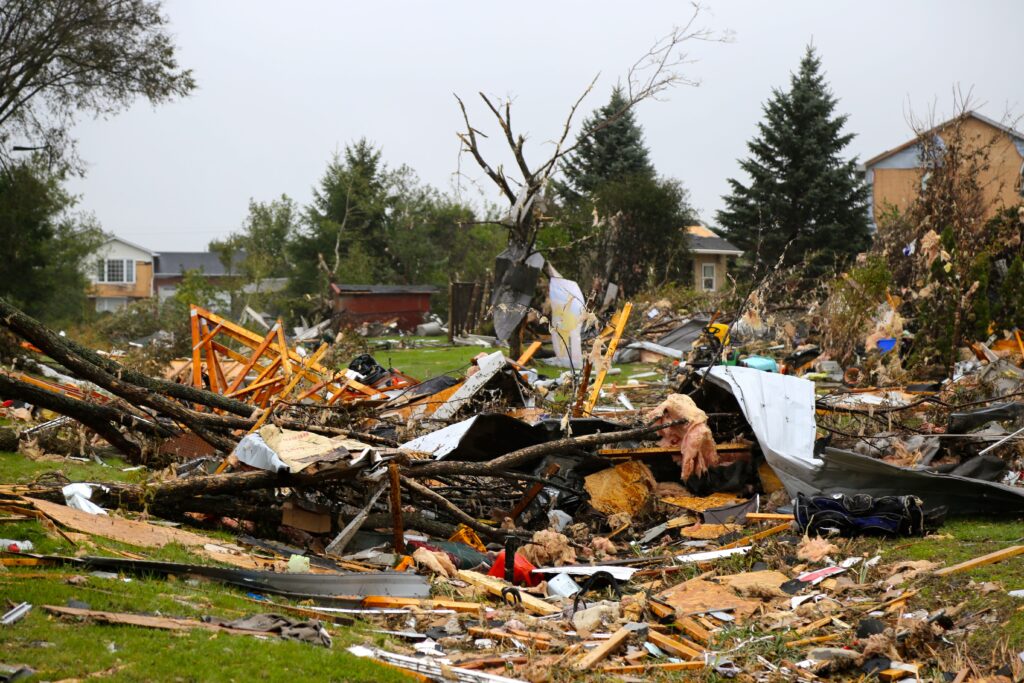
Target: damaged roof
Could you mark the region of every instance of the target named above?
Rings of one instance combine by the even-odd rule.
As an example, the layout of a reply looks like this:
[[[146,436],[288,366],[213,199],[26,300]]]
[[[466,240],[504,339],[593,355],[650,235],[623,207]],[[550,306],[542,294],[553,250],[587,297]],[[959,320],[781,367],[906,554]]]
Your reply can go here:
[[[740,256],[743,252],[727,240],[703,225],[693,225],[685,228],[688,239],[688,246],[693,253],[700,254],[715,254],[735,256]]]
[[[430,285],[379,285],[357,284],[342,284],[332,283],[331,287],[334,292],[338,294],[356,294],[360,293],[375,294],[432,294],[438,292],[438,288]]]

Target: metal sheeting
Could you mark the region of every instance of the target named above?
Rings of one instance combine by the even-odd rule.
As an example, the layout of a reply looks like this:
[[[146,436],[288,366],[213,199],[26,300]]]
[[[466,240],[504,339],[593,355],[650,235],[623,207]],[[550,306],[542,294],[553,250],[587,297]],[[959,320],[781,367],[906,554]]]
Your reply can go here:
[[[864,493],[874,496],[917,495],[927,507],[948,506],[952,515],[1024,513],[1024,489],[976,479],[896,466],[877,459],[838,449],[826,449],[820,458],[814,457],[815,423],[815,395],[813,382],[796,377],[764,372],[742,367],[714,366],[708,373],[708,380],[734,396],[753,431],[768,463],[780,478],[790,495],[825,493]]]

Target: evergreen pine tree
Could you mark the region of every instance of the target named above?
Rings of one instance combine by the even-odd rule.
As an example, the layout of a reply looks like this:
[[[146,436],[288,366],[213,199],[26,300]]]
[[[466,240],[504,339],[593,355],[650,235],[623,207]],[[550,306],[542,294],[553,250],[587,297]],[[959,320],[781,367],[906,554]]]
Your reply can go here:
[[[644,143],[642,130],[636,120],[632,109],[627,110],[611,123],[603,124],[628,104],[621,87],[617,86],[612,92],[609,102],[596,110],[583,122],[581,131],[577,138],[578,146],[563,162],[562,170],[566,181],[557,187],[565,199],[573,199],[590,195],[598,188],[608,182],[620,182],[634,176],[653,179],[655,174],[647,149]]]
[[[765,120],[758,124],[759,135],[748,143],[751,156],[739,163],[750,179],[749,185],[729,178],[731,193],[725,197],[726,208],[716,215],[730,240],[752,258],[756,257],[755,270],[760,271],[773,267],[785,249],[785,264],[807,262],[809,274],[814,274],[838,259],[842,260],[866,248],[870,241],[867,202],[867,190],[856,168],[856,159],[843,159],[841,153],[855,135],[841,133],[848,116],[834,114],[837,100],[830,91],[821,72],[821,62],[812,46],[808,46],[797,73],[792,75],[789,91],[774,89],[772,98],[763,106]]]

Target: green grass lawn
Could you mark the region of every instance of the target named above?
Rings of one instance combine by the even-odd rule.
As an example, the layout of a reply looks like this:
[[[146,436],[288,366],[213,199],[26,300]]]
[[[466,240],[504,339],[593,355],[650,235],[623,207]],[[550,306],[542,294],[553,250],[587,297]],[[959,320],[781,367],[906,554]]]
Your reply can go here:
[[[494,348],[447,346],[408,348],[374,348],[375,340],[371,338],[369,352],[382,366],[394,368],[419,380],[424,380],[440,375],[449,373],[460,377],[468,368],[473,358],[480,353],[491,353],[499,349]],[[654,365],[635,363],[613,365],[621,371],[617,374],[609,375],[607,382],[624,383],[632,375],[657,369]],[[564,369],[546,365],[541,362],[533,362],[531,366],[541,374],[550,377],[557,377]],[[658,378],[642,378],[637,381],[646,381]],[[506,356],[509,350],[504,349]]]

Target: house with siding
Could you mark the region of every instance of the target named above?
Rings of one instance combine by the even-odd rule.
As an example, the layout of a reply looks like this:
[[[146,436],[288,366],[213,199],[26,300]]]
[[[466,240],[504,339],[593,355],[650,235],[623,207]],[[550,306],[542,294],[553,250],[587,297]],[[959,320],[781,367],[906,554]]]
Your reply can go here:
[[[712,292],[718,291],[726,285],[729,261],[743,255],[742,251],[710,229],[702,225],[693,225],[685,228],[687,235],[687,243],[693,262],[693,286],[697,291]]]
[[[989,218],[1005,207],[1014,206],[1024,201],[1024,134],[974,111],[963,113],[962,133],[967,144],[981,146],[990,145],[989,166],[980,179],[989,209]],[[922,183],[928,181],[922,166],[920,139],[916,137],[864,162],[865,179],[870,188],[871,218],[876,227],[880,217],[891,207],[904,212],[915,199]],[[942,145],[944,138],[958,119],[951,119],[925,132],[924,136],[934,136],[937,144]]]
[[[113,312],[134,301],[158,296],[161,302],[174,295],[186,272],[192,270],[198,270],[214,284],[224,284],[232,274],[232,268],[224,265],[218,254],[211,252],[157,252],[112,235],[97,252],[90,278],[90,286],[87,294],[97,312]],[[235,263],[245,255],[239,253],[234,255]]]

